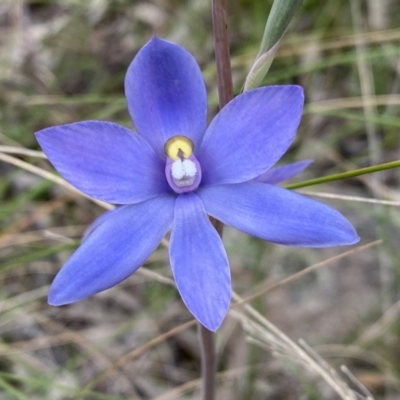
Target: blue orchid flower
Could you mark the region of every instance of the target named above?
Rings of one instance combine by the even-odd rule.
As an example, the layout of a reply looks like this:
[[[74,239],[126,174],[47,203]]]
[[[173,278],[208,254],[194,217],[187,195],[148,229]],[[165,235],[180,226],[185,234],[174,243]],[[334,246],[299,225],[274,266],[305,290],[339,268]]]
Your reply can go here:
[[[293,177],[301,172],[311,164],[314,160],[303,160],[300,161],[271,168],[263,174],[253,179],[255,181],[267,183],[272,184],[277,184],[287,180]],[[107,211],[98,217],[85,231],[83,235],[82,240],[83,241],[100,225],[107,219],[113,215],[114,210]]]
[[[262,87],[239,95],[218,113],[207,129],[207,102],[206,89],[199,67],[191,54],[181,47],[155,37],[139,51],[127,71],[125,89],[128,106],[137,133],[111,122],[87,121],[48,128],[36,133],[37,139],[50,161],[62,176],[74,186],[93,198],[120,205],[117,209],[100,218],[95,227],[58,273],[50,289],[49,305],[62,305],[75,302],[116,285],[136,271],[156,248],[166,233],[172,228],[169,250],[171,268],[182,300],[196,319],[208,329],[214,331],[220,326],[229,308],[231,293],[231,283],[228,259],[221,240],[207,216],[211,216],[226,224],[270,242],[292,246],[321,247],[353,244],[359,240],[354,228],[341,214],[328,206],[272,184],[291,176],[304,168],[308,160],[268,172],[287,150],[295,135],[303,110],[303,89],[295,85]]]

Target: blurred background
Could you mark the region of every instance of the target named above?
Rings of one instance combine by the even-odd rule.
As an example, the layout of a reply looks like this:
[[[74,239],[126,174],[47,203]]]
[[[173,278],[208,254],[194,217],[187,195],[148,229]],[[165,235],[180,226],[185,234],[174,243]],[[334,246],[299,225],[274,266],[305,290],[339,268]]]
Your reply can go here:
[[[105,210],[101,206],[44,177],[55,170],[41,156],[33,132],[49,126],[89,119],[110,120],[132,128],[124,97],[123,82],[126,69],[138,50],[155,34],[186,47],[199,62],[208,88],[210,120],[218,110],[210,0],[8,0],[0,0],[0,399],[108,399],[200,399],[199,383],[200,365],[196,326],[181,325],[192,319],[169,280],[171,276],[166,247],[160,246],[143,268],[117,287],[75,304],[57,308],[46,305],[48,287],[58,270],[77,246],[86,227]],[[400,399],[400,210],[400,172],[395,169],[300,190],[337,208],[354,224],[362,241],[351,248],[299,249],[270,244],[225,227],[224,240],[230,260],[234,290],[243,297],[259,294],[247,303],[249,308],[235,307],[217,334],[219,357],[217,399],[222,400],[263,400],[369,398],[391,400]],[[280,163],[312,158],[315,162],[298,177],[298,181],[400,159],[400,3],[395,0],[304,0],[287,32],[264,84],[301,84],[306,92],[306,107],[296,141]],[[235,94],[239,93],[256,56],[272,0],[230,0],[229,5],[229,29]],[[314,371],[298,350],[278,340],[267,325],[254,326],[255,309],[294,341],[305,339],[300,346],[318,366]],[[343,388],[350,398],[340,394],[335,384]],[[300,276],[295,275],[309,266],[316,266]],[[332,374],[333,384],[320,371]],[[271,287],[289,276],[291,281]],[[325,362],[338,372],[332,373]]]

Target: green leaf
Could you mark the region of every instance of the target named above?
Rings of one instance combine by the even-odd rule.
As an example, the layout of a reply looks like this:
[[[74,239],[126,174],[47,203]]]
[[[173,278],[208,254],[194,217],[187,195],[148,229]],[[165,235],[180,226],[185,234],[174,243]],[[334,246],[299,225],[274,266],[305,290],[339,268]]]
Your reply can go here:
[[[22,393],[22,392],[12,385],[5,380],[1,378],[0,379],[0,388],[1,388],[7,393],[12,397],[10,398],[21,400],[29,400],[29,398]]]
[[[287,28],[294,14],[303,1],[301,0],[274,0],[266,25],[259,53],[257,57],[269,50],[276,45],[283,35]]]
[[[261,82],[267,73],[274,58],[280,42],[294,14],[301,4],[303,0],[274,0],[266,25],[260,49],[255,61],[249,73],[246,78],[243,91],[259,86]]]

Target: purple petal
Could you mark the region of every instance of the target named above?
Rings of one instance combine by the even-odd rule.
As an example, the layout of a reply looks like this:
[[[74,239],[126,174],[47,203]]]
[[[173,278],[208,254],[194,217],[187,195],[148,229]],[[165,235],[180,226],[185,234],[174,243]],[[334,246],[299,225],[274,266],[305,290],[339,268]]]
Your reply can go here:
[[[353,227],[339,212],[324,204],[279,187],[261,183],[251,182],[240,184],[215,186],[199,189],[198,194],[202,200],[207,213],[225,223],[250,234],[275,243],[294,246],[313,247],[327,247],[341,245],[348,245],[356,243],[359,239]]]
[[[125,89],[128,106],[133,122],[139,134],[146,138],[156,151],[159,156],[165,160],[164,145],[168,139],[176,135],[185,135],[193,141],[195,148],[199,145],[206,129],[207,117],[207,98],[205,86],[199,67],[192,55],[183,48],[175,44],[154,37],[138,53],[129,67],[125,80]]]
[[[170,257],[172,269],[178,289],[184,302],[189,310],[200,323],[210,330],[216,331],[222,322],[229,308],[231,293],[231,286],[229,266],[227,258],[221,239],[206,215],[202,202],[194,192],[178,195],[175,206],[174,227],[171,235],[170,248]]]
[[[37,140],[53,165],[64,178],[77,188],[88,195],[107,202],[122,204],[132,204],[167,193],[171,191],[165,178],[164,164],[156,155],[152,148],[143,138],[124,127],[110,122],[92,121],[86,121],[48,128],[36,133]]]
[[[289,179],[293,177],[301,172],[311,164],[314,160],[304,160],[272,168],[267,171],[254,179],[254,181],[271,184],[277,184]]]
[[[294,137],[299,124],[303,107],[303,91],[300,86],[272,86],[255,89],[240,95],[223,108],[208,128],[199,151],[196,155],[202,167],[203,176],[202,185],[210,185],[226,183],[238,183],[250,180],[262,174],[278,161],[288,148]]]
[[[173,220],[174,196],[163,196],[134,205],[124,206],[112,213],[112,218],[107,218],[99,225],[73,254],[57,275],[51,286],[49,296],[49,304],[57,306],[72,303],[83,299],[114,286],[128,277],[139,268],[156,248],[170,227]]]

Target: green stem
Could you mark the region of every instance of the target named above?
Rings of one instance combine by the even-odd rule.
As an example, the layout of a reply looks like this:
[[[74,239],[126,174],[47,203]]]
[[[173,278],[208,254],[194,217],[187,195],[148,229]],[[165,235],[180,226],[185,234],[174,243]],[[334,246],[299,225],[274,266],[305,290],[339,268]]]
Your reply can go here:
[[[334,174],[297,183],[290,184],[285,186],[285,188],[290,189],[295,189],[329,182],[351,178],[366,174],[377,172],[384,170],[400,167],[400,160],[359,169],[342,173]]]

